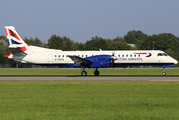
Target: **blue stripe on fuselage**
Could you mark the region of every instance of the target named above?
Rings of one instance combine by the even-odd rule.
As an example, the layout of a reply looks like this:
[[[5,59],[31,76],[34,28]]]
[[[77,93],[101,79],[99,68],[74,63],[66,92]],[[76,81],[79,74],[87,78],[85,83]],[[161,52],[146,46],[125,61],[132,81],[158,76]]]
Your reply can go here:
[[[115,63],[114,66],[115,67],[130,66],[158,66],[169,67],[173,67],[174,65],[174,63]],[[65,64],[64,62],[64,64],[60,63],[54,63],[50,64],[36,64],[36,65],[51,66],[59,66],[74,67],[80,67],[80,66],[73,63],[69,63]],[[95,66],[91,67],[90,66],[87,68],[97,68]],[[107,67],[109,66],[103,66],[103,68]]]

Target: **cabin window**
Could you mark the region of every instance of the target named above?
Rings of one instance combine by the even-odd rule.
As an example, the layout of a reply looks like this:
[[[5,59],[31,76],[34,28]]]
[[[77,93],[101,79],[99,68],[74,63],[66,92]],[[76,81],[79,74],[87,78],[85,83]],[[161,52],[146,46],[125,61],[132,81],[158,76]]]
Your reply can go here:
[[[117,56],[120,57],[120,55]]]
[[[163,54],[162,53],[158,53],[157,57],[158,56],[163,56]]]
[[[121,56],[124,57],[124,55]]]
[[[128,57],[128,55],[125,56]]]
[[[82,56],[83,58],[83,55]]]
[[[140,57],[140,54],[137,56]]]
[[[136,57],[136,55],[133,56]]]
[[[132,54],[129,56],[132,57]]]
[[[68,55],[66,55],[66,58],[68,58]]]
[[[77,56],[80,57],[80,55]]]
[[[87,55],[86,56],[87,58]]]
[[[64,55],[61,56],[64,57]]]
[[[60,58],[60,55],[59,56]]]

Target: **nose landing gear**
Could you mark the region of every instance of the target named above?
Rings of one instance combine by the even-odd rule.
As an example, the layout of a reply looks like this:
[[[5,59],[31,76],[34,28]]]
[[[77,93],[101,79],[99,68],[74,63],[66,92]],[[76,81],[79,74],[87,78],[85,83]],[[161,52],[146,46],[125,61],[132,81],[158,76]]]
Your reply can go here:
[[[162,75],[165,76],[166,75],[165,71],[165,67],[163,67],[163,71]]]

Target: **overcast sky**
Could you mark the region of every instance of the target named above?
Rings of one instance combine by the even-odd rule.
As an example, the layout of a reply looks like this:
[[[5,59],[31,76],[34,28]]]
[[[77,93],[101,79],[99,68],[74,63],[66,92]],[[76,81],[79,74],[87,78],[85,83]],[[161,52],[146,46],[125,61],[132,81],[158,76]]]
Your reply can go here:
[[[5,35],[4,26],[14,26],[19,33],[22,37],[33,38],[37,37],[43,42],[47,42],[51,35],[55,34],[61,36],[61,37],[66,36],[72,40],[76,42],[80,42],[84,43],[97,35],[98,36],[104,38],[108,38],[112,39],[118,37],[116,36],[122,37],[132,30],[140,30],[146,34],[150,35],[162,33],[171,33],[179,37],[179,0],[2,0],[0,3],[0,35]]]

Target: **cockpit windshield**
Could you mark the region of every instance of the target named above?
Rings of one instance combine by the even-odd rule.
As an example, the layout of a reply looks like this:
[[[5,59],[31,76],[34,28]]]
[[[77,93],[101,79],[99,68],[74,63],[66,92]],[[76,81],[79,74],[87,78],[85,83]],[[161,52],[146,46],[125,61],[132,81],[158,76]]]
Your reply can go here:
[[[158,53],[157,57],[158,56],[168,56],[168,54],[164,53]]]
[[[164,56],[168,56],[168,54],[164,53],[163,54]]]
[[[158,56],[163,56],[163,54],[162,53],[158,53],[157,57]]]

